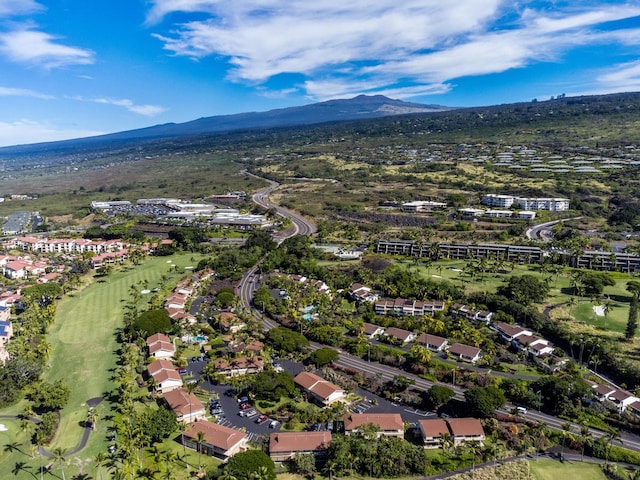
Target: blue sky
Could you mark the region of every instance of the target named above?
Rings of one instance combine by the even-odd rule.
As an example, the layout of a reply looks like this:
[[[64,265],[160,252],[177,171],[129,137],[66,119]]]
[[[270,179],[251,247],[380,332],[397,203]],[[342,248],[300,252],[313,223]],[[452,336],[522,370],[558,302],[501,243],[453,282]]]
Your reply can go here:
[[[169,122],[183,122],[206,116],[272,109],[364,94],[381,94],[408,101],[456,106],[474,106],[544,99],[563,93],[569,96],[640,90],[640,0],[623,1],[425,0],[0,0],[0,146],[73,138],[132,129]]]

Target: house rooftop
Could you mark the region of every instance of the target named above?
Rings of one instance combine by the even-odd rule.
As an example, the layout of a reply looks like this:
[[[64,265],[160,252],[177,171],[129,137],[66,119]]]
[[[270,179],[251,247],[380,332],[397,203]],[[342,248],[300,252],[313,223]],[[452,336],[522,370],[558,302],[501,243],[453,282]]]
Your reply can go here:
[[[484,435],[484,431],[480,420],[475,418],[451,418],[447,420],[452,435],[457,436],[475,436]]]
[[[226,451],[230,449],[244,439],[247,436],[241,431],[220,425],[204,420],[200,420],[192,424],[190,429],[183,434],[192,439],[197,439],[197,433],[200,432],[204,433],[204,441],[208,444]]]
[[[189,393],[181,389],[177,389],[164,393],[163,396],[169,406],[178,416],[183,415],[190,415],[196,412],[203,411],[204,407],[202,403],[194,393]]]
[[[282,432],[272,433],[269,438],[269,453],[294,452],[298,452],[315,451],[327,449],[332,439],[332,435],[330,431],[320,431],[316,432]]]
[[[400,415],[396,413],[365,413],[361,414],[347,414],[344,418],[344,423],[345,431],[355,430],[362,426],[369,424],[373,424],[379,426],[381,431],[395,431],[404,429],[404,424]]]
[[[437,418],[433,419],[419,420],[418,422],[423,433],[425,437],[439,437],[444,434],[450,434],[448,427],[446,423],[443,419]]]

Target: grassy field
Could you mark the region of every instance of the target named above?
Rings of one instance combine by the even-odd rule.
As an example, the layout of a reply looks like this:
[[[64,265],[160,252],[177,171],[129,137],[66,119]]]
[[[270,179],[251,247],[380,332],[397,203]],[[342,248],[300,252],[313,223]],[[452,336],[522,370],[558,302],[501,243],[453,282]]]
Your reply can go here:
[[[167,283],[174,283],[186,273],[184,267],[196,265],[200,258],[191,254],[180,254],[169,257],[150,257],[142,265],[113,272],[105,281],[93,283],[80,291],[63,299],[58,305],[55,323],[48,334],[52,347],[50,366],[44,377],[50,381],[61,379],[71,387],[71,395],[67,406],[63,409],[60,426],[48,449],[61,448],[66,451],[76,448],[81,438],[82,432],[81,424],[86,419],[87,409],[86,400],[103,396],[113,388],[112,370],[115,365],[117,344],[114,332],[122,323],[122,308],[129,295],[130,286],[147,282],[148,288],[161,287],[162,277],[167,276]],[[110,405],[103,401],[97,408],[100,417],[97,430],[90,435],[87,447],[72,458],[70,472],[74,471],[73,465],[77,463],[76,458],[83,460],[91,458],[99,452],[105,452],[107,447],[106,434],[107,422],[102,419],[110,414]],[[37,459],[32,461],[18,452],[6,452],[0,459],[0,471],[8,471],[16,462],[25,461],[35,467]]]
[[[531,474],[538,480],[555,480],[562,477],[571,479],[578,478],[581,480],[606,480],[606,477],[598,465],[594,464],[575,462],[570,462],[560,463],[558,460],[545,459],[530,462]]]

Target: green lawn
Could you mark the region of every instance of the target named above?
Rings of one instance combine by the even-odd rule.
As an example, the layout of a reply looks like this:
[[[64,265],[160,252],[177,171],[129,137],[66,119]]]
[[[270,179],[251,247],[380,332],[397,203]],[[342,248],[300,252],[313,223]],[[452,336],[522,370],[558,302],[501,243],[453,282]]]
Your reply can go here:
[[[542,459],[529,462],[532,475],[538,480],[556,480],[560,478],[587,480],[606,480],[606,477],[598,465],[589,463],[571,462],[566,462],[562,463],[556,460],[546,459]]]
[[[174,284],[185,274],[184,266],[195,266],[201,257],[187,253],[164,257],[150,257],[141,265],[114,272],[103,281],[94,282],[82,290],[64,298],[57,306],[56,320],[47,336],[53,348],[49,368],[43,376],[47,381],[64,380],[71,388],[70,400],[62,412],[61,422],[56,435],[47,449],[61,448],[66,451],[76,448],[81,438],[82,432],[81,424],[86,418],[88,399],[103,396],[114,387],[111,368],[115,367],[117,346],[115,332],[122,322],[123,305],[129,298],[129,286],[148,282],[146,288],[162,287],[162,276],[168,277],[165,283]],[[109,402],[103,401],[97,408],[100,415],[97,430],[91,434],[86,448],[72,457],[67,478],[78,471],[77,461],[91,458],[99,452],[106,452],[107,446],[106,434],[107,422],[103,418],[111,414]],[[0,471],[8,471],[2,466],[9,465],[12,469],[15,462],[24,461],[37,470],[37,460],[16,452],[4,452],[0,460]],[[9,432],[0,432],[0,442],[7,443],[5,437]],[[33,478],[31,474],[22,472],[17,478]],[[9,427],[9,422],[0,421]],[[148,300],[143,294],[143,302]]]

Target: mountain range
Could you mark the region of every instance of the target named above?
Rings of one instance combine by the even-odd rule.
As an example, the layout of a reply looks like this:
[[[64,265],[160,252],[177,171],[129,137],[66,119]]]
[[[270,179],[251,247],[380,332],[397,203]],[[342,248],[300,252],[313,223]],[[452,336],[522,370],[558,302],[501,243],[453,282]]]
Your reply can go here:
[[[353,120],[378,118],[387,116],[418,113],[450,111],[451,108],[438,105],[427,105],[391,99],[381,95],[370,96],[360,95],[350,99],[339,99],[301,106],[278,109],[262,112],[253,112],[206,117],[183,123],[169,123],[138,129],[92,137],[70,140],[0,148],[0,155],[16,153],[24,154],[28,152],[38,153],[48,150],[60,151],[103,145],[112,142],[155,139],[228,132],[236,130],[290,127]]]

